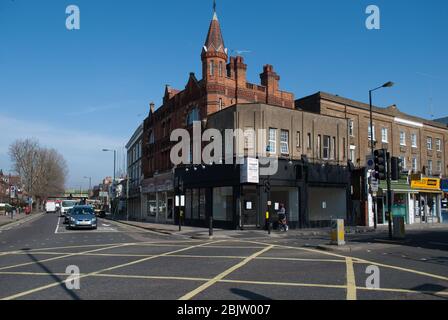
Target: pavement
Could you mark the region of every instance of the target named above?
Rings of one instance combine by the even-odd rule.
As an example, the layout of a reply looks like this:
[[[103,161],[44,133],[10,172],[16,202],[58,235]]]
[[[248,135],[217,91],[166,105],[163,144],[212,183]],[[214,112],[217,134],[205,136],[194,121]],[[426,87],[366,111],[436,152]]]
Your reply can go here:
[[[22,222],[25,222],[31,219],[33,219],[37,217],[43,213],[39,212],[38,213],[34,213],[29,215],[24,214],[26,213],[14,214],[12,219],[10,214],[6,215],[4,214],[0,214],[0,228],[4,227],[5,226]]]
[[[50,214],[42,215],[0,233],[0,299],[13,300],[242,300],[448,300],[448,228],[410,230],[407,239],[399,242],[387,240],[387,231],[348,234],[348,244],[357,248],[349,252],[320,250],[319,246],[329,243],[329,235],[316,235],[298,236],[291,232],[280,237],[254,236],[249,230],[246,237],[239,235],[229,238],[196,240],[185,234],[165,234],[109,220],[100,220],[98,230],[67,230],[58,216]]]

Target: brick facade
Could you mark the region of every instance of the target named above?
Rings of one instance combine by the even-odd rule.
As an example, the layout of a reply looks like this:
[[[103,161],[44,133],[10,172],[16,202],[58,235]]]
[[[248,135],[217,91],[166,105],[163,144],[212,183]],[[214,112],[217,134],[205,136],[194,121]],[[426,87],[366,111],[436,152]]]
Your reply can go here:
[[[395,105],[387,108],[373,107],[373,117],[375,144],[375,149],[385,148],[392,151],[392,156],[404,158],[408,171],[420,172],[435,176],[448,176],[448,127],[443,124],[408,115],[401,112]],[[348,148],[355,149],[353,163],[359,167],[365,166],[367,157],[371,154],[369,132],[370,120],[369,105],[330,94],[320,92],[296,101],[296,108],[330,116],[346,119],[352,122],[353,131],[347,130]],[[432,148],[427,148],[428,138],[432,140]],[[432,174],[428,169],[429,161],[432,161]],[[417,162],[417,167],[413,168],[414,158]],[[436,141],[440,141],[440,148],[437,147]]]
[[[205,120],[210,115],[235,104],[248,103],[265,103],[284,108],[294,109],[294,94],[279,90],[279,76],[272,65],[265,65],[260,76],[261,81],[259,85],[248,83],[246,77],[247,67],[242,56],[229,57],[224,43],[219,22],[216,13],[211,22],[206,41],[201,53],[202,67],[202,80],[198,79],[192,72],[184,90],[177,90],[167,86],[165,92],[162,105],[156,110],[152,104],[149,116],[144,122],[142,167],[145,179],[150,178],[159,173],[169,171],[172,167],[170,159],[170,151],[172,144],[170,140],[170,132],[177,128],[190,128],[189,117],[193,117],[196,121]]]

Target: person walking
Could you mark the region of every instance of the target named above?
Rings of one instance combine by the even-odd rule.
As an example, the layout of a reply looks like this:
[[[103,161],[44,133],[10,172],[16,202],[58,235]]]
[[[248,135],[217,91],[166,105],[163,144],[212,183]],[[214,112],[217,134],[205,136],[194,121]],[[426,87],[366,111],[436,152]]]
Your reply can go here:
[[[279,230],[282,231],[287,232],[289,228],[287,224],[287,220],[286,209],[284,204],[280,204],[279,210],[278,212],[278,216]]]

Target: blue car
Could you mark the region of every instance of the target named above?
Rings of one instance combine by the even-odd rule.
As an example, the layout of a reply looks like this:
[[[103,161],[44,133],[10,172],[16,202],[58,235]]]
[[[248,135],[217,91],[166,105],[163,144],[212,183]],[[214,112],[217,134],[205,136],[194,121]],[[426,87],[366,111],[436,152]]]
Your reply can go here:
[[[76,206],[72,208],[69,216],[68,227],[70,229],[97,229],[97,218],[94,211],[93,207],[89,206]]]

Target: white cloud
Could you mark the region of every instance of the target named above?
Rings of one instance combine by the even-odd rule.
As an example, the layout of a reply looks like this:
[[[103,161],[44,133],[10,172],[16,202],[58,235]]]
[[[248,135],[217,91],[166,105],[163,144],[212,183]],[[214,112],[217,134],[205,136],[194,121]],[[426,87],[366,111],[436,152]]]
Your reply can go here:
[[[96,184],[104,176],[112,174],[113,165],[111,155],[100,151],[104,148],[112,148],[119,149],[123,147],[126,139],[98,134],[87,129],[89,128],[77,129],[67,129],[54,124],[18,119],[6,116],[0,114],[0,166],[10,169],[10,163],[4,163],[8,156],[8,149],[10,144],[17,139],[34,138],[38,140],[43,146],[56,149],[64,156],[68,163],[70,174],[68,184],[80,186],[81,182],[85,184],[84,176],[92,176]]]

